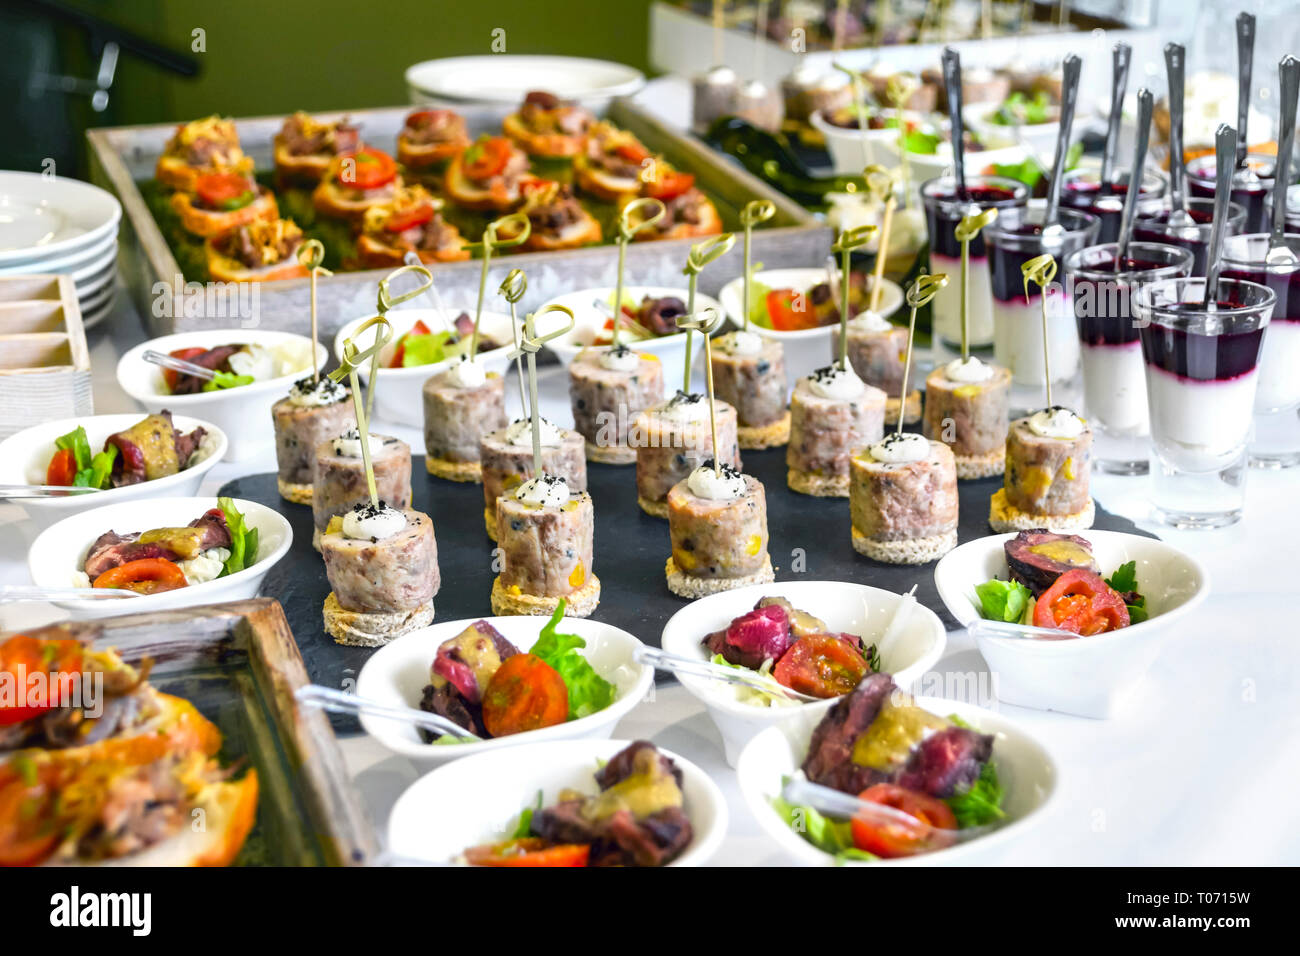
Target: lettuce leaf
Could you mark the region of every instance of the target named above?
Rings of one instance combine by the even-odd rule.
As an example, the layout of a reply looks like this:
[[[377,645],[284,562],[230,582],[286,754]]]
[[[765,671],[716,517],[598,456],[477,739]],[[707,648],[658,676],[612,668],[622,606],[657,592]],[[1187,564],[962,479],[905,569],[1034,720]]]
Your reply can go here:
[[[1012,623],[1020,621],[1026,610],[1033,602],[1031,592],[1023,585],[1017,582],[993,579],[976,586],[975,590],[980,602],[980,613],[985,619]]]
[[[835,857],[837,864],[851,860],[858,861],[879,859],[874,854],[857,848],[854,844],[850,822],[831,819],[812,807],[791,804],[779,795],[772,798],[772,806],[790,828],[810,844]]]
[[[402,366],[406,368],[427,365],[443,361],[447,356],[447,343],[452,337],[450,332],[444,331],[436,333],[407,335],[402,340],[403,347]]]
[[[254,377],[250,375],[227,372],[215,369],[213,379],[205,383],[202,387],[202,391],[209,392],[243,386],[253,383]]]
[[[1149,619],[1149,613],[1145,606],[1145,597],[1139,593],[1136,571],[1136,561],[1130,561],[1123,564],[1113,572],[1111,576],[1105,580],[1106,584],[1120,594],[1137,594],[1134,603],[1126,604],[1131,624],[1135,624]]]
[[[957,820],[959,829],[993,824],[1005,818],[1006,814],[1001,808],[1004,792],[999,780],[996,768],[992,762],[987,762],[981,769],[979,776],[967,790],[955,794],[945,800]]]
[[[74,487],[87,487],[101,489],[107,487],[118,452],[116,446],[108,445],[103,452],[92,455],[86,432],[81,425],[71,432],[56,439],[55,444],[58,449],[72,451],[77,470],[72,483]]]
[[[237,510],[232,499],[227,497],[219,497],[217,503],[224,514],[231,537],[231,554],[224,564],[220,577],[238,572],[254,564],[257,558],[258,546],[258,529],[248,526],[242,513]]]
[[[565,603],[562,599],[554,614],[542,630],[537,641],[528,652],[540,658],[558,672],[564,681],[568,691],[570,721],[601,711],[615,700],[616,693],[614,685],[600,676],[578,650],[586,646],[586,641],[577,635],[557,633],[556,628],[564,616]]]
[[[526,807],[521,813],[519,821],[511,835],[511,839],[522,839],[532,836],[531,825],[534,814],[543,808],[543,792],[539,789],[537,795],[535,807]]]
[[[79,426],[71,432],[59,437],[55,441],[56,449],[73,451],[78,472],[91,467],[91,452],[84,426]]]

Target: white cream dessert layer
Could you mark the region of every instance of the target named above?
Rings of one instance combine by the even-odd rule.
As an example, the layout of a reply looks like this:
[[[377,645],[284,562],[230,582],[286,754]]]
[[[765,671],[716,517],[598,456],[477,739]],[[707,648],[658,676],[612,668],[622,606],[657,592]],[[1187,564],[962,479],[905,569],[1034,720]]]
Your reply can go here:
[[[327,407],[343,401],[350,397],[350,389],[324,375],[318,379],[308,378],[300,379],[291,386],[287,397],[290,404],[299,407]]]
[[[505,438],[509,444],[518,447],[529,447],[532,443],[532,430],[531,419],[518,419],[507,427]],[[547,447],[559,446],[564,440],[564,431],[543,417],[539,421],[540,445]]]
[[[1275,316],[1266,328],[1260,355],[1258,384],[1255,402],[1256,411],[1269,413],[1281,411],[1300,404],[1300,321],[1280,319]]]
[[[620,345],[615,349],[608,349],[600,355],[600,364],[605,370],[620,372],[634,372],[641,366],[641,355],[624,345]]]
[[[361,437],[358,428],[352,428],[333,440],[334,453],[340,457],[358,458],[362,457]],[[382,453],[385,440],[372,434],[367,434],[369,451],[372,456]]]
[[[382,500],[377,507],[367,503],[361,503],[355,506],[342,517],[342,533],[347,538],[355,540],[381,540],[391,537],[405,529],[407,522],[406,516],[401,512],[388,506]]]
[[[655,408],[654,412],[664,419],[681,423],[709,421],[709,404],[706,396],[701,393],[685,393],[679,390],[673,397]]]
[[[1041,301],[1036,297],[1033,302],[993,300],[991,305],[993,320],[994,358],[997,363],[1011,370],[1014,384],[1039,387],[1045,380],[1042,311]],[[1048,340],[1052,379],[1053,383],[1070,380],[1079,366],[1080,352],[1078,333],[1072,307],[1058,294],[1048,299]]]
[[[1250,432],[1258,375],[1257,369],[1235,378],[1200,381],[1184,378],[1159,368],[1147,365],[1147,383],[1152,435],[1164,457],[1188,472],[1211,472],[1231,464],[1244,448]]]
[[[1147,396],[1147,377],[1140,340],[1127,343],[1111,345],[1082,345],[1080,349],[1083,369],[1084,407],[1089,418],[1111,435],[1126,437],[1143,437],[1150,432]]]
[[[961,342],[961,314],[962,292],[960,259],[930,252],[931,273],[949,275],[953,280],[938,291],[932,302],[932,314],[935,333],[947,342],[956,343]],[[968,331],[970,346],[981,347],[992,343],[994,337],[991,273],[987,258],[971,255],[969,265],[969,281],[970,285]]]
[[[687,479],[688,489],[697,497],[712,500],[734,500],[742,497],[746,489],[744,478],[737,469],[725,463],[716,472],[711,459],[692,472]]]
[[[515,499],[523,503],[546,507],[561,507],[569,500],[570,494],[567,482],[560,476],[542,474],[519,485],[515,492]]]
[[[811,390],[819,397],[834,400],[852,400],[861,396],[867,387],[851,366],[846,368],[835,364],[818,369],[807,377]]]

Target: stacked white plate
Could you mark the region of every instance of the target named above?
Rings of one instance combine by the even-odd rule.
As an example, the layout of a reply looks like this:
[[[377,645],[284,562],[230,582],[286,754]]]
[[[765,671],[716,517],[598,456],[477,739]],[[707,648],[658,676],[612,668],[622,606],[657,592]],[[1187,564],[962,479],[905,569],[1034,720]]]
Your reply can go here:
[[[511,111],[530,90],[546,90],[567,99],[573,99],[597,113],[603,113],[613,97],[633,95],[645,85],[645,76],[639,70],[614,62],[578,57],[534,55],[494,54],[445,58],[417,63],[406,70],[405,77],[411,101],[416,104],[432,103],[460,108],[475,105]]]
[[[74,279],[84,327],[91,327],[108,316],[116,290],[118,227],[122,215],[119,201],[106,191],[82,181],[26,172],[0,171],[0,276],[28,274],[68,274]]]

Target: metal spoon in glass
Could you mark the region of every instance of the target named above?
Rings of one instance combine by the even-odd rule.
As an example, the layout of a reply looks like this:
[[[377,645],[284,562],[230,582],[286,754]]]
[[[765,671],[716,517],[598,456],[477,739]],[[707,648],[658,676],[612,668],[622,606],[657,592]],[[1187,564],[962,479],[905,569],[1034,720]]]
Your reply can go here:
[[[1279,62],[1280,95],[1280,120],[1276,166],[1274,173],[1274,185],[1271,232],[1265,263],[1270,266],[1286,266],[1296,264],[1297,258],[1285,240],[1287,196],[1295,135],[1297,102],[1300,97],[1300,60],[1288,54]]]

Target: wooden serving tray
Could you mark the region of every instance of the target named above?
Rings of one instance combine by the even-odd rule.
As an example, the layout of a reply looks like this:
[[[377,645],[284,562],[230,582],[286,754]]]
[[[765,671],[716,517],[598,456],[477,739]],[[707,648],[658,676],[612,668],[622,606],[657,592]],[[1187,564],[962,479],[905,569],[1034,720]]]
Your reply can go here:
[[[90,362],[75,285],[70,275],[33,275],[0,276],[0,439],[42,421],[93,414]]]
[[[70,622],[66,626],[75,636],[117,649],[125,661],[135,664],[148,657],[154,664],[148,680],[161,691],[186,698],[221,729],[225,740],[220,756],[224,765],[250,765],[258,771],[260,793],[256,826],[236,861],[237,865],[361,865],[378,854],[377,837],[354,792],[329,723],[320,710],[299,707],[293,693],[308,681],[304,662],[279,602],[264,597],[247,601],[111,618],[96,622]]]

